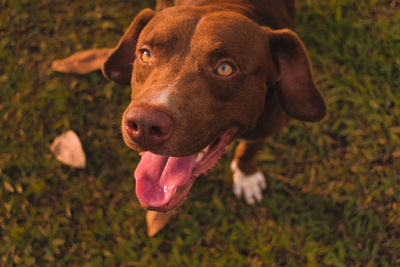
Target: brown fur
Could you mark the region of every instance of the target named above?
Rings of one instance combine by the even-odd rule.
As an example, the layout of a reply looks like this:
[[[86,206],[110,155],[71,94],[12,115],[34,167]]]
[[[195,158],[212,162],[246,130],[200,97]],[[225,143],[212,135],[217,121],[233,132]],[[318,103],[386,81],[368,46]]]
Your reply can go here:
[[[205,0],[203,1],[177,1],[177,7],[164,9],[159,14],[147,9],[139,13],[104,66],[104,74],[110,79],[122,84],[132,84],[132,101],[124,114],[123,125],[127,114],[133,108],[144,104],[151,105],[156,109],[166,110],[171,114],[174,126],[174,132],[168,141],[160,145],[132,140],[122,126],[125,141],[131,148],[139,150],[150,150],[155,153],[176,156],[184,156],[198,152],[229,128],[233,135],[249,141],[260,141],[273,134],[278,132],[293,118],[308,121],[319,121],[325,114],[324,100],[313,82],[309,60],[305,48],[296,34],[286,28],[292,28],[294,24],[293,13],[293,1],[219,1]],[[237,72],[229,78],[216,77],[213,72],[220,59],[232,59],[238,68]],[[151,50],[153,61],[148,65],[135,58],[143,47]],[[254,167],[245,167],[244,159],[237,152],[236,157],[239,167],[246,173],[254,172]],[[170,100],[168,105],[153,102],[164,92],[168,92]],[[252,153],[244,153],[249,157],[255,157],[255,149],[250,149]]]
[[[110,56],[110,50],[92,50],[78,53],[66,59],[55,62],[53,69],[64,72],[83,74],[98,69],[103,61],[103,73],[109,79],[132,87],[131,103],[124,113],[122,124],[124,140],[129,147],[139,150],[149,150],[155,153],[176,156],[183,156],[195,153],[211,143],[224,132],[229,132],[233,138],[239,137],[241,141],[236,149],[234,159],[242,172],[249,175],[258,171],[256,153],[262,146],[265,138],[279,132],[293,118],[306,121],[318,121],[324,117],[326,109],[324,100],[313,81],[310,62],[305,47],[294,32],[294,0],[175,0],[176,7],[167,9],[169,0],[157,0],[156,12],[146,9],[138,14]],[[147,216],[148,220],[149,235],[153,235],[167,223],[172,213],[149,212]],[[137,121],[149,120],[156,125],[156,135],[149,126],[138,138],[127,132],[126,127],[135,116]],[[237,68],[236,74],[223,78],[215,76],[215,68],[222,60],[230,60]],[[137,58],[144,47],[152,52],[152,64],[146,64]],[[168,101],[158,101],[168,94]]]

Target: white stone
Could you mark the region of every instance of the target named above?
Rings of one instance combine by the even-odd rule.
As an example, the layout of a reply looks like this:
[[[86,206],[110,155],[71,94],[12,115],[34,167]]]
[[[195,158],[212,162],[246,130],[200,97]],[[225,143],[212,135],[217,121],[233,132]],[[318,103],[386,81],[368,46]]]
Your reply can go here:
[[[86,157],[79,138],[71,129],[63,134],[55,138],[50,148],[57,160],[69,166],[77,168],[86,168]]]

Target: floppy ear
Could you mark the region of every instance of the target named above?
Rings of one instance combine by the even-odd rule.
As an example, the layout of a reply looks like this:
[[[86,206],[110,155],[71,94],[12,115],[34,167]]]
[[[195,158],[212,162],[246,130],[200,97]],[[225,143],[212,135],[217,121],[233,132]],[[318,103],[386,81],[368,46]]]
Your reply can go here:
[[[272,30],[267,27],[263,27],[267,32],[269,39],[269,47],[272,58],[280,73],[280,76],[277,83],[279,97],[283,108],[288,115],[296,119],[313,122],[321,120],[326,115],[326,104],[320,92],[314,83],[311,71],[311,64],[305,48],[298,36],[292,31],[287,29],[279,30]]]
[[[138,40],[139,35],[142,30],[153,17],[156,13],[150,9],[144,9],[134,19],[114,50],[105,62],[102,69],[103,73],[106,78],[116,82],[123,85],[129,85],[130,83],[132,70],[133,66],[132,64],[135,58],[136,45]]]

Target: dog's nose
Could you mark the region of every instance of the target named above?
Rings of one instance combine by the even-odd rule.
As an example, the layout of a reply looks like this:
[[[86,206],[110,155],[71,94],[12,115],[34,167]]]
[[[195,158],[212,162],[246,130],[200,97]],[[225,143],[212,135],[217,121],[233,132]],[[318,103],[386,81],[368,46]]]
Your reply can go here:
[[[125,115],[125,125],[127,132],[132,140],[138,144],[143,147],[149,147],[161,144],[165,142],[171,137],[173,129],[173,122],[170,116],[164,112],[155,108],[143,107],[132,107]]]

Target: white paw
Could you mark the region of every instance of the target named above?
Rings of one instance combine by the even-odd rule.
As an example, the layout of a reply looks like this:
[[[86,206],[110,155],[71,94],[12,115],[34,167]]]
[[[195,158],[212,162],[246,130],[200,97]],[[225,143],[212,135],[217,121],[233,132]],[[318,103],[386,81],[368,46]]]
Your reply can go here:
[[[262,200],[262,192],[267,186],[264,175],[259,171],[250,175],[244,174],[237,166],[236,162],[232,160],[231,168],[233,172],[233,182],[234,180],[233,190],[234,194],[239,198],[243,195],[246,203],[251,205]]]

